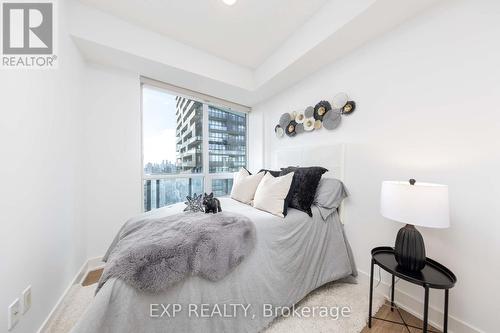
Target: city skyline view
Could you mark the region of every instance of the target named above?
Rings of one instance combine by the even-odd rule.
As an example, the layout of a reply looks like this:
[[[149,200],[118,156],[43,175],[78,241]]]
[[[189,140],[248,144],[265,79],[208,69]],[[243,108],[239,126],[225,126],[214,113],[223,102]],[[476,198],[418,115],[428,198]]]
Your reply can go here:
[[[143,89],[143,153],[144,168],[148,164],[154,165],[155,164],[159,165],[165,162],[169,162],[175,166],[176,161],[176,153],[175,139],[176,125],[175,110],[176,106],[175,95],[168,94],[160,90],[153,87],[145,86]]]
[[[210,105],[205,106],[201,102],[188,98],[176,95],[164,90],[148,86],[143,86],[143,169],[146,176],[144,180],[144,207],[146,211],[185,200],[186,196],[196,193],[213,192],[217,196],[229,195],[232,187],[232,178],[211,179],[211,175],[238,171],[240,167],[245,167],[247,162],[246,131],[246,114],[232,111]],[[202,112],[207,112],[208,125],[203,127],[204,117]],[[208,169],[204,171],[203,162],[204,158],[208,159]],[[208,151],[204,151],[203,140],[208,140]],[[157,175],[179,175],[172,178],[157,177]],[[193,174],[186,178],[185,174]],[[210,178],[208,182],[205,181],[206,177]],[[205,128],[209,131],[204,133]]]

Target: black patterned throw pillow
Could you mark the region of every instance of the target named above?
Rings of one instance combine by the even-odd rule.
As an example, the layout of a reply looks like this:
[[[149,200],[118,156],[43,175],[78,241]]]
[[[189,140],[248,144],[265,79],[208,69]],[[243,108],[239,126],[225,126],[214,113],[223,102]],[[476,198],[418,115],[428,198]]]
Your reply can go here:
[[[321,178],[324,173],[328,171],[328,170],[322,167],[286,167],[288,168],[283,168],[279,175],[284,175],[294,171],[294,176],[290,190],[285,200],[288,204],[288,207],[294,208],[305,212],[312,217],[311,205],[313,204],[315,194]]]

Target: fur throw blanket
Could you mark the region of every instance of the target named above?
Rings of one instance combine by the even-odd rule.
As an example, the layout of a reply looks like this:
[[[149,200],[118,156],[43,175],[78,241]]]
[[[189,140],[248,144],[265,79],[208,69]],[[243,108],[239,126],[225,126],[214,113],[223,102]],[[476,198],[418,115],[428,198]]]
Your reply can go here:
[[[215,214],[195,213],[183,213],[156,219],[145,219],[126,223],[118,233],[103,260],[107,262],[97,288],[96,294],[109,278],[119,278],[141,291],[156,293],[164,291],[174,284],[192,275],[196,275],[212,281],[217,281],[223,278],[247,256],[254,247],[256,235],[254,224],[245,216],[227,212]]]

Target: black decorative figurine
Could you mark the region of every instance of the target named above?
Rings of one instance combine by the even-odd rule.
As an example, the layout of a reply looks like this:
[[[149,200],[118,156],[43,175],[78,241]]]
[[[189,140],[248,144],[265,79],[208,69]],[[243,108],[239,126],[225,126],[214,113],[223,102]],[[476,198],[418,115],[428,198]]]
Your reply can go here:
[[[214,214],[222,211],[221,207],[220,202],[217,198],[214,197],[213,192],[208,195],[205,192],[203,200],[203,204],[205,207],[205,213],[210,213],[210,212],[214,213]]]

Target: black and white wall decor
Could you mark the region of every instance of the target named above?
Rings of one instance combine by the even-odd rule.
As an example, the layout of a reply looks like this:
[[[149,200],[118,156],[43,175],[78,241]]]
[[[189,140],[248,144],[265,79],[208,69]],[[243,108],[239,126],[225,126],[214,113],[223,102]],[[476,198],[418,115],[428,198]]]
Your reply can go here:
[[[356,103],[350,100],[345,93],[340,93],[335,95],[331,102],[324,100],[320,101],[314,106],[307,106],[304,110],[287,113],[282,114],[277,125],[275,127],[275,133],[278,138],[284,137],[285,135],[292,137],[302,133],[320,129],[323,127],[328,130],[332,130],[338,127],[343,116],[352,113],[356,107]]]

